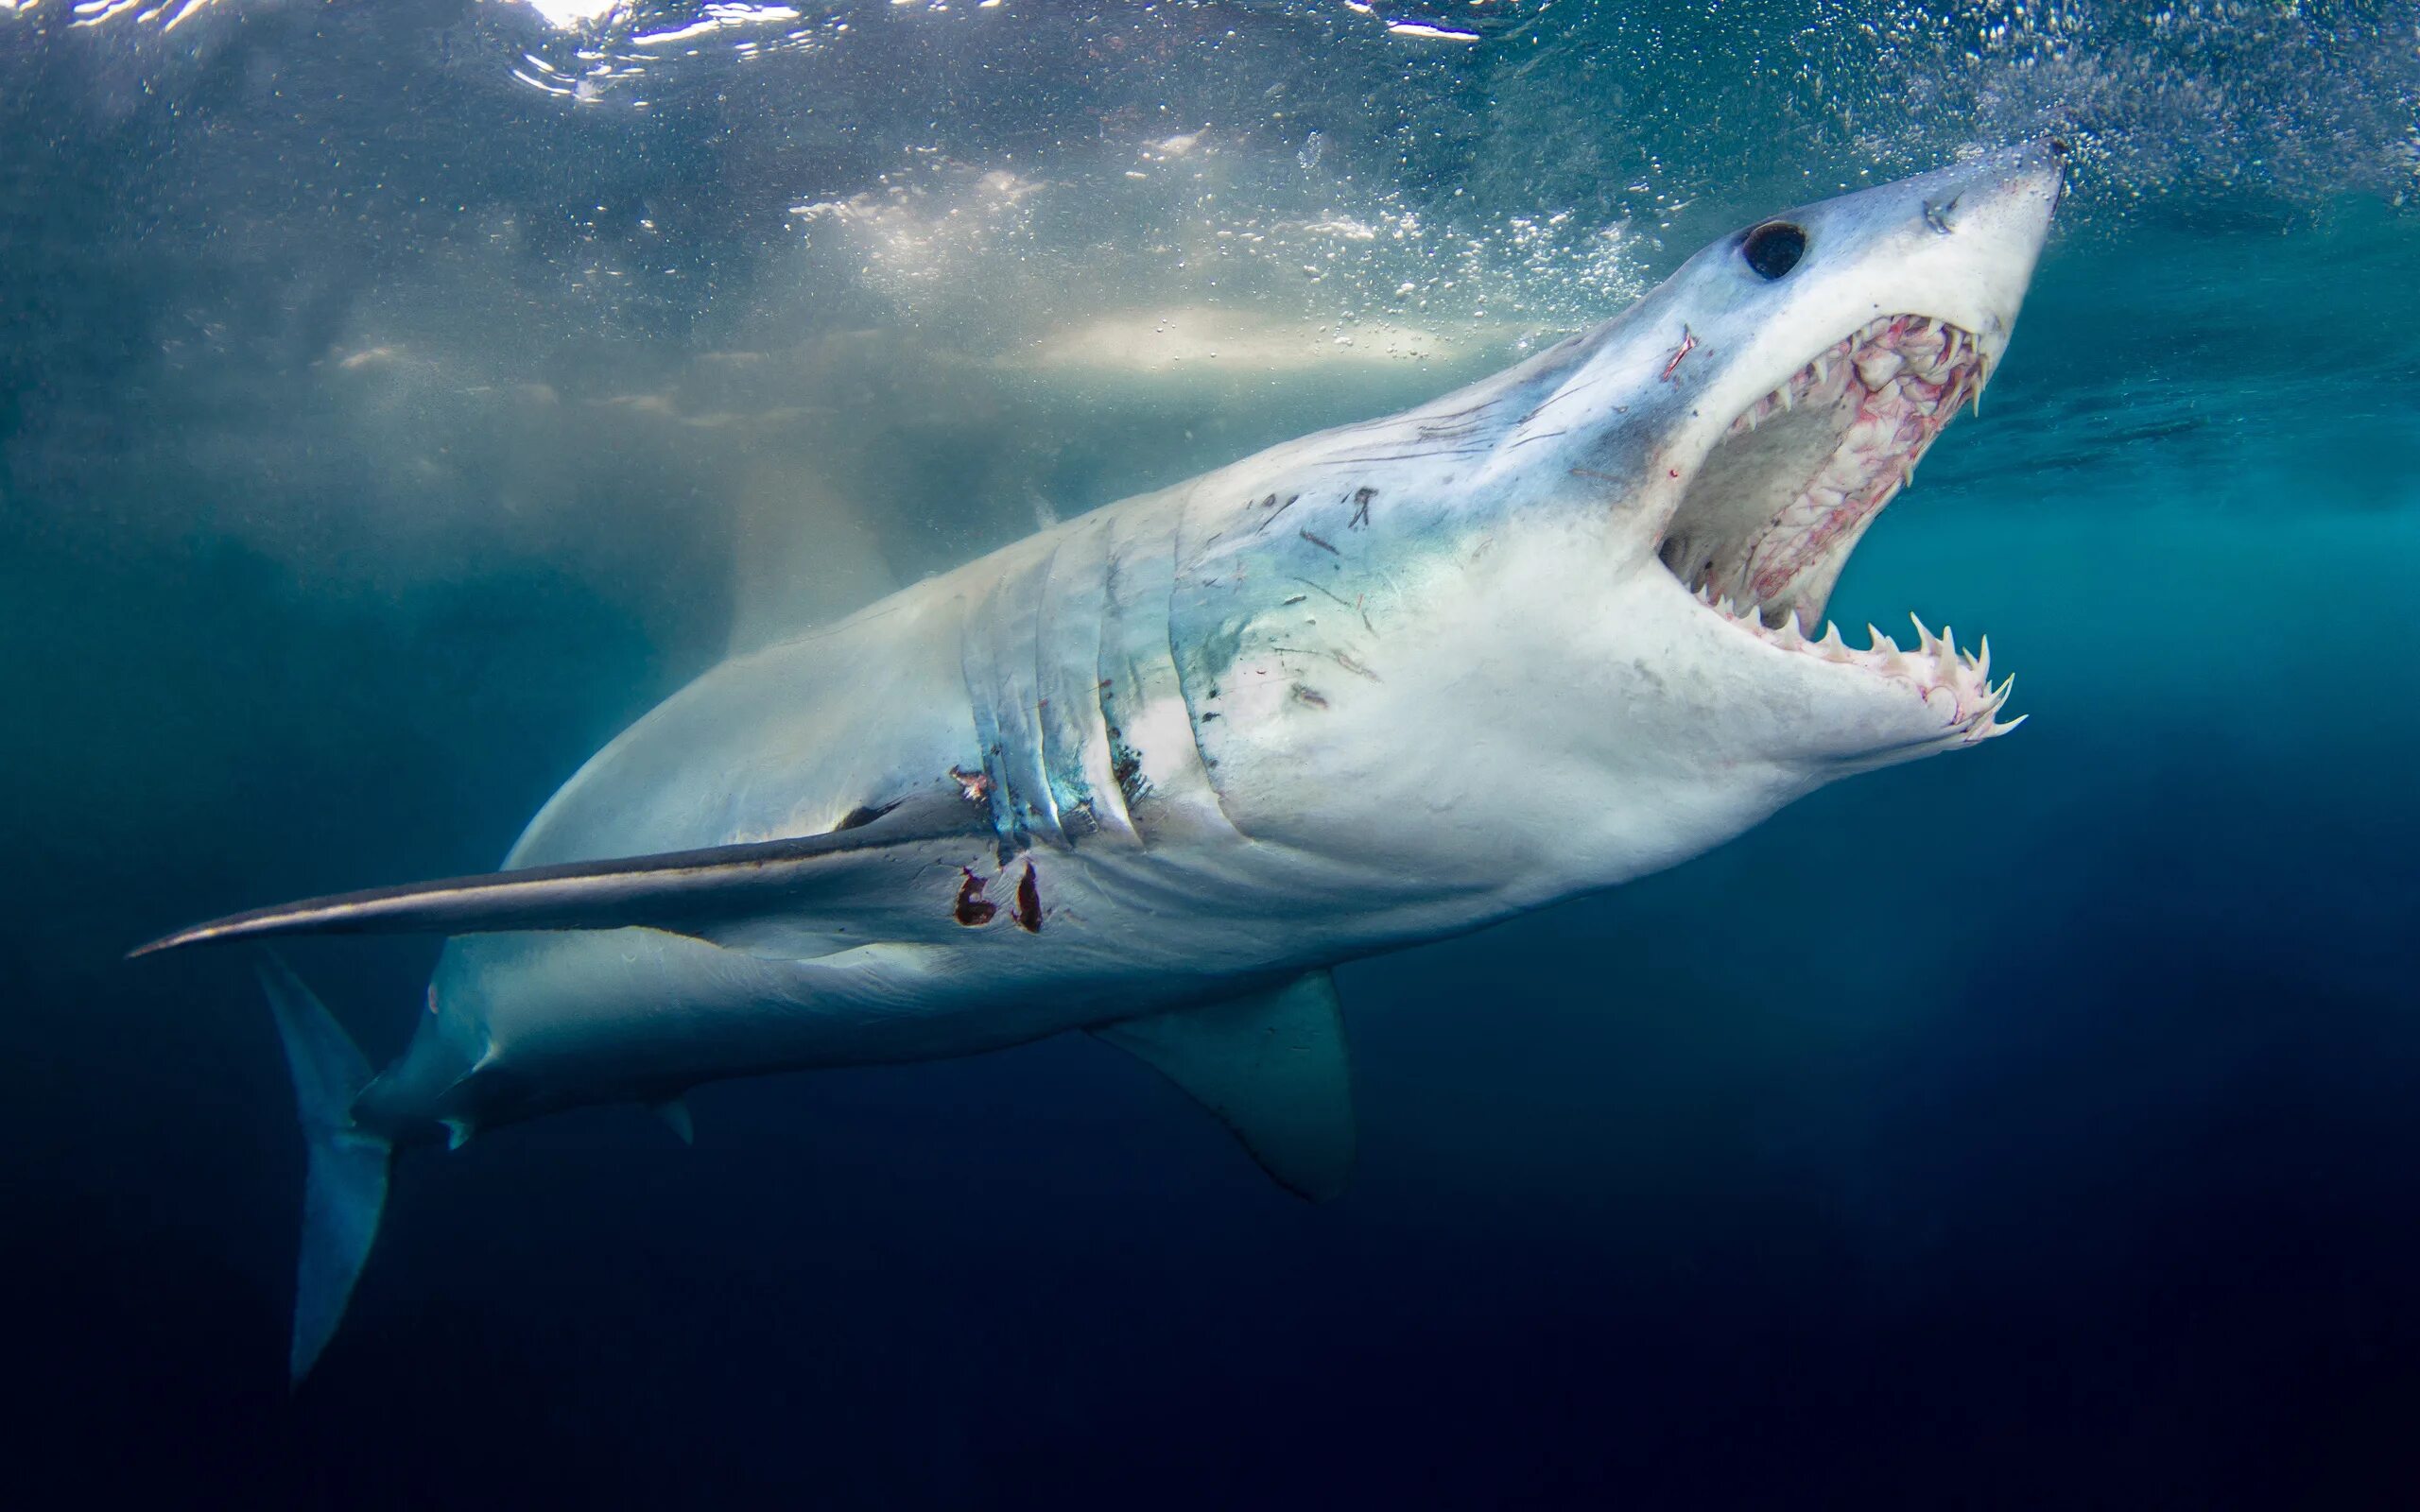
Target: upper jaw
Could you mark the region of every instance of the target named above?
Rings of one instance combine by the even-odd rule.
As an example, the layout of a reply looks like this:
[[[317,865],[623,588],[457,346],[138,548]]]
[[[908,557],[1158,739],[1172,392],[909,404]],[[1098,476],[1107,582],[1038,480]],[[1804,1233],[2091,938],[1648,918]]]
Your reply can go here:
[[[1991,359],[1976,334],[1928,316],[1881,316],[1826,347],[1733,418],[1700,465],[1668,522],[1659,554],[1677,578],[1776,625],[1790,615],[1817,624],[1848,553],[1885,506],[1913,479],[1918,462],[1962,404],[1979,402]]]

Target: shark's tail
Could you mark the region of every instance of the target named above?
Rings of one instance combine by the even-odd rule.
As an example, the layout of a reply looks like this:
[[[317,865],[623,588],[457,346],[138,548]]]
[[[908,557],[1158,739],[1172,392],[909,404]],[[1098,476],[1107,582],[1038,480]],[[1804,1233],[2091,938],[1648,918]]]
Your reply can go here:
[[[376,1234],[387,1194],[392,1145],[388,1140],[354,1126],[349,1109],[372,1074],[368,1063],[342,1028],[305,985],[274,954],[267,954],[259,971],[283,1041],[307,1146],[307,1174],[289,1368],[291,1382],[299,1384],[336,1332]]]

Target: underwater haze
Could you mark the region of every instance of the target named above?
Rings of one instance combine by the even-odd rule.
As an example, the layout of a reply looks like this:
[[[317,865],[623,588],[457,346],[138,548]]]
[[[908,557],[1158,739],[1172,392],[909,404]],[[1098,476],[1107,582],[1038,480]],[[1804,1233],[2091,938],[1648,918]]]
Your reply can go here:
[[[2420,577],[2420,6],[2401,4],[1480,0],[888,0],[823,5],[642,0],[0,0],[0,1241],[9,1308],[0,1495],[10,1504],[1020,1506],[2392,1506],[2420,1504],[2420,807],[2408,584]],[[634,1108],[582,1110],[406,1158],[344,1330],[297,1392],[285,1370],[304,1156],[276,1035],[243,950],[125,962],[126,949],[185,921],[308,893],[492,869],[530,815],[596,747],[708,666],[1072,515],[1313,430],[1426,400],[1617,313],[1710,239],[1777,210],[2053,133],[2072,146],[2071,185],[2003,367],[1849,562],[1830,614],[1986,631],[2028,724],[1982,748],[1839,783],[1681,868],[1468,936],[1340,969],[1362,1140],[1353,1190],[1322,1207],[1278,1194],[1176,1091],[1080,1036],[961,1061],[720,1083],[694,1093],[695,1148]],[[438,945],[410,938],[299,943],[290,956],[376,1062],[409,1038]]]

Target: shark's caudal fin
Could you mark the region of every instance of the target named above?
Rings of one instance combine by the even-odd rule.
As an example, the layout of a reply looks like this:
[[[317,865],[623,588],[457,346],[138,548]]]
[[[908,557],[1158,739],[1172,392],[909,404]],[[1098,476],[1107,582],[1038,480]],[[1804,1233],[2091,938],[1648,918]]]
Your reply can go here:
[[[344,1031],[306,986],[274,954],[267,954],[258,971],[283,1040],[307,1147],[307,1175],[289,1366],[291,1382],[299,1384],[335,1332],[375,1237],[388,1190],[391,1147],[388,1141],[355,1127],[349,1117],[353,1100],[372,1077],[371,1068]]]
[[[1347,1184],[1355,1157],[1356,1133],[1344,1038],[1332,974],[1319,970],[1276,988],[1203,1007],[1192,1007],[1096,1027],[1091,1033],[1146,1061],[1219,1117],[1270,1176],[1290,1191],[1316,1201],[1335,1197]]]

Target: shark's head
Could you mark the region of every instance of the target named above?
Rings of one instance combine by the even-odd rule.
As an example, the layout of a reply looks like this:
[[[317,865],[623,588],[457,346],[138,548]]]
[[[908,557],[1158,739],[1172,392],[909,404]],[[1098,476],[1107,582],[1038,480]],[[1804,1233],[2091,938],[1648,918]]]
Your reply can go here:
[[[1987,660],[1922,627],[1905,648],[1876,630],[1855,649],[1824,618],[1828,598],[1849,555],[1952,417],[1979,394],[2004,352],[2063,187],[2065,148],[2048,141],[1767,217],[1705,248],[1625,316],[1579,341],[1552,392],[1511,429],[1498,457],[1519,458],[1526,434],[1564,433],[1565,469],[1557,492],[1584,501],[1597,601],[1572,635],[1599,660],[1582,677],[1609,700],[1594,734],[1578,738],[1613,782],[1640,769],[1735,770],[1779,799],[1839,775],[1980,742],[2014,726],[1998,718],[2007,691],[1990,684]],[[1717,830],[1737,816],[1708,813]]]
[[[2003,354],[2063,187],[2065,147],[2048,141],[1765,218],[1705,248],[1625,316],[1582,339],[1551,394],[1510,431],[1501,456],[1517,457],[1527,437],[1556,430],[1574,438],[1564,493],[1597,491],[1593,514],[1611,524],[1605,575],[1624,611],[1599,619],[1633,646],[1651,637],[1681,655],[1680,670],[1722,694],[1707,710],[1675,709],[1679,744],[1812,765],[1824,776],[1978,742],[2008,729],[1982,661],[1918,624],[1914,644],[1903,649],[1880,633],[1853,649],[1824,618],[1829,595],[1852,550],[1959,410],[1977,399]],[[1687,740],[1689,715],[1720,715]]]
[[[1650,403],[1666,420],[1621,439],[1648,439],[1667,467],[1639,502],[1637,524],[1675,579],[1751,627],[1816,626],[1847,555],[1962,405],[1977,398],[2005,349],[2062,187],[2064,148],[2051,142],[1772,216],[1702,250],[1624,323],[1652,363],[1663,334],[1680,328],[1657,378],[1671,391]],[[1606,354],[1637,369],[1640,353]]]
[[[1904,649],[1883,635],[1856,649],[1824,625],[1826,601],[1851,551],[1961,407],[1978,395],[2003,354],[2063,186],[2064,148],[2047,142],[1766,217],[1705,248],[1631,310],[1497,379],[1388,421],[1309,442],[1320,464],[1304,499],[1392,498],[1406,554],[1367,584],[1372,602],[1420,605],[1394,628],[1367,614],[1322,625],[1373,678],[1329,678],[1301,657],[1317,644],[1284,616],[1323,608],[1293,588],[1270,620],[1272,646],[1227,684],[1311,687],[1309,713],[1270,702],[1263,721],[1303,734],[1266,740],[1268,782],[1256,783],[1232,760],[1221,776],[1256,812],[1291,811],[1270,833],[1342,826],[1354,793],[1400,807],[1407,783],[1426,809],[1479,812],[1518,782],[1540,872],[1570,854],[1569,881],[1616,880],[1695,853],[1830,778],[1982,741],[2007,729],[1984,660],[1925,629]],[[1373,731],[1451,731],[1450,751],[1392,777],[1405,745],[1319,732],[1329,714]],[[1290,577],[1267,574],[1270,593],[1303,579],[1326,586],[1354,560],[1310,549]],[[1315,548],[1377,548],[1387,521],[1357,537],[1317,516]],[[1316,802],[1288,794],[1316,770]]]

